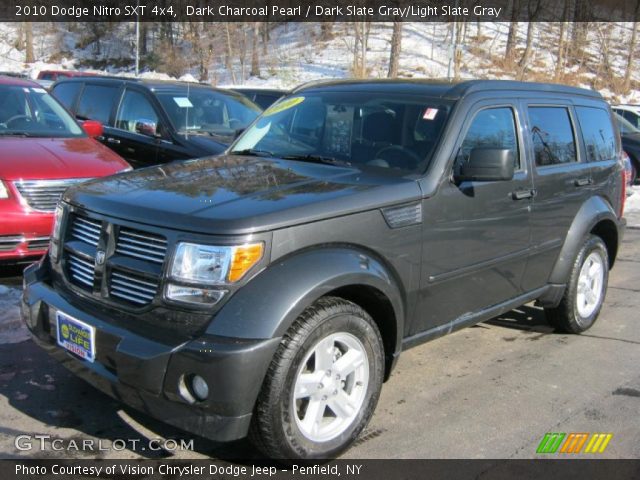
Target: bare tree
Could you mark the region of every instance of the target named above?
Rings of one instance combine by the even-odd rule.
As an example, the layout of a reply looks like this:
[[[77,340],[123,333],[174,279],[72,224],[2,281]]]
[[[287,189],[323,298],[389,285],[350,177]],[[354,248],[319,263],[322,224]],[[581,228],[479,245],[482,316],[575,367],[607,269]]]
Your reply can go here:
[[[323,41],[327,41],[332,39],[333,37],[333,22],[322,22],[321,25],[321,40]]]
[[[227,69],[230,73],[232,79],[232,83],[236,84],[236,78],[233,66],[233,53],[231,35],[230,26],[230,22],[225,22],[226,49],[225,56],[225,64]]]
[[[371,26],[371,22],[353,22],[354,30],[354,42],[353,51],[354,53],[352,70],[354,75],[358,78],[362,78],[366,77],[368,73],[367,64],[367,57],[368,43]]]
[[[562,21],[560,25],[560,30],[558,39],[557,60],[554,77],[556,81],[559,80],[564,71],[565,58],[566,52],[566,36],[568,24],[567,21],[569,14],[570,0],[564,0],[564,5],[562,17]]]
[[[35,57],[33,43],[33,35],[32,22],[24,22],[25,40],[25,63],[32,63],[35,61]]]
[[[454,80],[458,80],[460,76],[461,65],[462,61],[462,22],[454,21],[453,23],[453,27],[455,31],[454,39],[453,52],[453,62],[454,72],[453,76]]]
[[[636,52],[636,48],[638,27],[638,23],[640,19],[640,0],[636,0],[636,4],[634,16],[634,21],[632,27],[632,31],[627,54],[627,61],[624,79],[623,89],[626,94],[630,90],[631,82],[631,76],[633,68],[634,58]]]
[[[253,22],[252,35],[252,49],[251,66],[250,75],[258,77],[260,76],[260,56],[258,43],[260,26],[261,22]]]
[[[528,19],[526,43],[525,50],[518,64],[520,69],[519,76],[520,81],[524,79],[530,60],[535,32],[536,19],[541,10],[542,4],[542,0],[530,0],[528,4]]]
[[[518,18],[520,14],[521,8],[520,4],[520,0],[511,0],[511,20],[509,26],[505,51],[505,59],[509,60],[513,58],[514,52],[515,47],[517,42],[518,26]]]
[[[399,62],[401,51],[402,35],[402,31],[403,25],[401,21],[396,21],[393,25],[393,30],[391,42],[391,49],[390,54],[389,67],[387,77],[392,78],[398,75]]]

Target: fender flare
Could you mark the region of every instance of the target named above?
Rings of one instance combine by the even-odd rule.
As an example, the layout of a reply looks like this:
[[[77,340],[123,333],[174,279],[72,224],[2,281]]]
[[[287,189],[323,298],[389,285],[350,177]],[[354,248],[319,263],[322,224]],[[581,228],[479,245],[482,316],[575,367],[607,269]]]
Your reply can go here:
[[[586,237],[593,229],[597,224],[603,220],[610,220],[617,226],[619,221],[612,207],[606,200],[599,196],[594,196],[585,201],[576,215],[569,229],[557,260],[550,276],[549,283],[554,284],[565,284],[568,280],[575,259]]]
[[[215,316],[207,328],[207,334],[234,338],[263,339],[282,337],[299,315],[319,298],[338,288],[356,285],[364,285],[372,287],[384,294],[392,305],[395,318],[396,338],[395,351],[387,354],[396,355],[401,351],[404,323],[404,296],[392,271],[372,254],[363,250],[346,246],[328,246],[298,252],[277,261],[261,272],[233,295]]]

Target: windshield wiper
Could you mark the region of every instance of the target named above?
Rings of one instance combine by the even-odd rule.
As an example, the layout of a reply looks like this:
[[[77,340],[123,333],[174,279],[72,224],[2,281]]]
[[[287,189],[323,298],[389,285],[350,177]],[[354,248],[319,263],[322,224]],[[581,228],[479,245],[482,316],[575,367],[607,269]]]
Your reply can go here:
[[[259,157],[274,157],[274,154],[272,152],[264,150],[250,148],[250,149],[239,150],[230,152],[231,155],[256,156]]]
[[[309,154],[305,154],[303,155],[288,155],[278,157],[286,160],[290,160],[324,164],[332,165],[337,166],[351,166],[351,162],[339,160],[333,157],[319,155]]]

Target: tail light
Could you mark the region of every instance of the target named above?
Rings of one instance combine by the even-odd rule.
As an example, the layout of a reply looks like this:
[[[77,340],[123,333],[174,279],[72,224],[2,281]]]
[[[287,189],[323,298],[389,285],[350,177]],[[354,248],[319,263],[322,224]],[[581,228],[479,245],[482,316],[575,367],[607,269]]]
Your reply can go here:
[[[630,165],[630,159],[628,155],[625,151],[621,151],[620,157],[622,165],[622,170],[621,181],[622,179],[621,192],[620,207],[619,218],[622,218],[624,214],[624,210],[626,199],[626,189],[631,177],[630,178],[631,172],[627,170],[627,165]]]

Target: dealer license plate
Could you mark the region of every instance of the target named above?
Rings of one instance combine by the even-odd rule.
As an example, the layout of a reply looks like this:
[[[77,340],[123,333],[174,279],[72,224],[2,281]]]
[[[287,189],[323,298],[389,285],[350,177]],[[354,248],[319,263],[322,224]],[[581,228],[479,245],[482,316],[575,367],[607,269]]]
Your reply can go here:
[[[80,357],[91,362],[95,361],[95,328],[68,315],[57,310],[56,315],[57,344]]]

